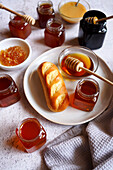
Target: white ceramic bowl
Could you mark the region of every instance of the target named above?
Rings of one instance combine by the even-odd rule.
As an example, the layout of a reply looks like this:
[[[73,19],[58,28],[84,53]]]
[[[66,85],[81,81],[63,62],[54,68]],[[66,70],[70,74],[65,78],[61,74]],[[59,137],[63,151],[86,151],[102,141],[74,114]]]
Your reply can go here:
[[[28,62],[31,56],[32,51],[31,47],[27,41],[19,38],[9,38],[2,40],[0,43],[0,51],[3,50],[10,48],[8,47],[19,46],[26,52],[27,56],[26,60],[19,64],[14,66],[8,66],[2,65],[0,62],[0,68],[6,70],[14,70],[22,68],[26,65],[27,65]]]

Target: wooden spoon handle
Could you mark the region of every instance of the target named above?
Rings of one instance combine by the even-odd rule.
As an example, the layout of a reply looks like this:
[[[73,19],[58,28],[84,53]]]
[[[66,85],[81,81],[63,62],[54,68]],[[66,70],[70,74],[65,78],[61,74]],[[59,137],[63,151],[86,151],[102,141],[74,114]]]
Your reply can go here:
[[[8,8],[1,4],[0,3],[0,8],[3,9],[4,9],[14,14],[22,17],[22,15]]]
[[[36,24],[35,23],[35,19],[30,16],[27,15],[23,15],[19,13],[8,8],[1,4],[0,3],[0,8],[3,9],[4,9],[16,15],[21,17],[27,22],[32,25]]]
[[[89,74],[93,75],[107,83],[113,86],[113,82],[112,82],[109,80],[99,75],[88,69],[84,67],[80,67],[80,69],[82,69],[89,73]]]
[[[105,21],[104,20],[112,19],[113,18],[113,14],[112,16],[107,17],[105,18],[99,19],[95,22]]]

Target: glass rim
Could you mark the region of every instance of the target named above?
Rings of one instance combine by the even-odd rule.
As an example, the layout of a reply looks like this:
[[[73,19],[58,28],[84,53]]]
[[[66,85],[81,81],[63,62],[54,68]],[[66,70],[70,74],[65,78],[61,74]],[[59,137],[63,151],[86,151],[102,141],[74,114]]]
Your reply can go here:
[[[65,78],[76,80],[75,79],[77,80],[78,79],[86,78],[91,75],[74,76],[72,76],[67,73],[66,72],[62,70],[61,65],[62,59],[68,54],[71,52],[68,53],[68,50],[73,49],[81,50],[85,50],[89,53],[90,53],[95,57],[96,63],[96,65],[93,59],[88,54],[88,56],[92,61],[94,65],[94,69],[91,71],[96,72],[97,71],[99,64],[99,60],[97,55],[90,49],[84,46],[74,46],[72,45],[67,47],[61,51],[58,57],[58,65],[60,70]],[[65,55],[64,54],[65,51],[67,51],[67,54]],[[72,52],[75,53],[77,52]]]
[[[95,79],[91,78],[83,78],[85,79],[81,79],[77,84],[76,89],[78,94],[83,98],[88,100],[89,98],[89,100],[93,98],[94,97],[98,96],[100,89],[99,84]],[[88,81],[93,83],[95,85],[96,89],[96,93],[89,95],[86,94],[81,91],[81,84],[82,86],[85,82],[89,82]]]
[[[19,137],[21,141],[26,142],[33,142],[37,140],[40,136],[42,132],[42,127],[39,121],[35,118],[27,118],[23,120],[18,124],[17,128],[18,132],[16,133],[18,133],[18,137]],[[23,124],[26,122],[28,122],[29,121],[34,121],[40,125],[40,131],[38,135],[33,139],[24,139],[20,134],[20,132],[19,132],[22,125]]]
[[[59,31],[63,29],[64,28],[63,24],[61,20],[57,18],[50,18],[47,22],[46,27],[50,30],[58,30]],[[51,25],[52,23],[56,23],[61,24],[57,27],[52,27]]]
[[[52,5],[53,7],[53,2],[50,0],[41,0],[43,1],[38,1],[38,6],[39,8],[41,4],[47,3]],[[50,7],[49,6],[49,8],[50,8]]]
[[[0,74],[0,79],[3,78],[8,78],[11,82],[11,83],[8,87],[3,90],[0,90],[0,93],[7,93],[10,88],[14,85],[14,82],[10,75],[6,74]]]

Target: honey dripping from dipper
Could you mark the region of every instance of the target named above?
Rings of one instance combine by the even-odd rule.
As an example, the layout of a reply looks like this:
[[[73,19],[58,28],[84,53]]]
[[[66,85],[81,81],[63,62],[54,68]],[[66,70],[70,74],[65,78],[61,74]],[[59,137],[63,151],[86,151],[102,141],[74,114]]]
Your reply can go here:
[[[88,74],[89,73],[85,73],[87,72],[81,69],[79,69],[79,66],[84,67],[92,71],[93,71],[94,66],[92,61],[91,58],[83,54],[79,53],[72,53],[74,54],[69,54],[63,58],[61,65],[62,70],[68,74],[68,75],[73,76],[79,77],[82,76],[87,76]]]

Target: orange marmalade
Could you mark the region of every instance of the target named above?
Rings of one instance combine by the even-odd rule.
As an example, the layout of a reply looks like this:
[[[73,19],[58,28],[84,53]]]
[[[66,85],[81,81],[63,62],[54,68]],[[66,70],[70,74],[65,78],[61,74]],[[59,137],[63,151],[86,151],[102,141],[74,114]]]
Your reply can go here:
[[[19,64],[25,61],[27,57],[26,52],[19,46],[14,46],[7,49],[3,50],[0,51],[0,63],[5,66],[14,66]]]

